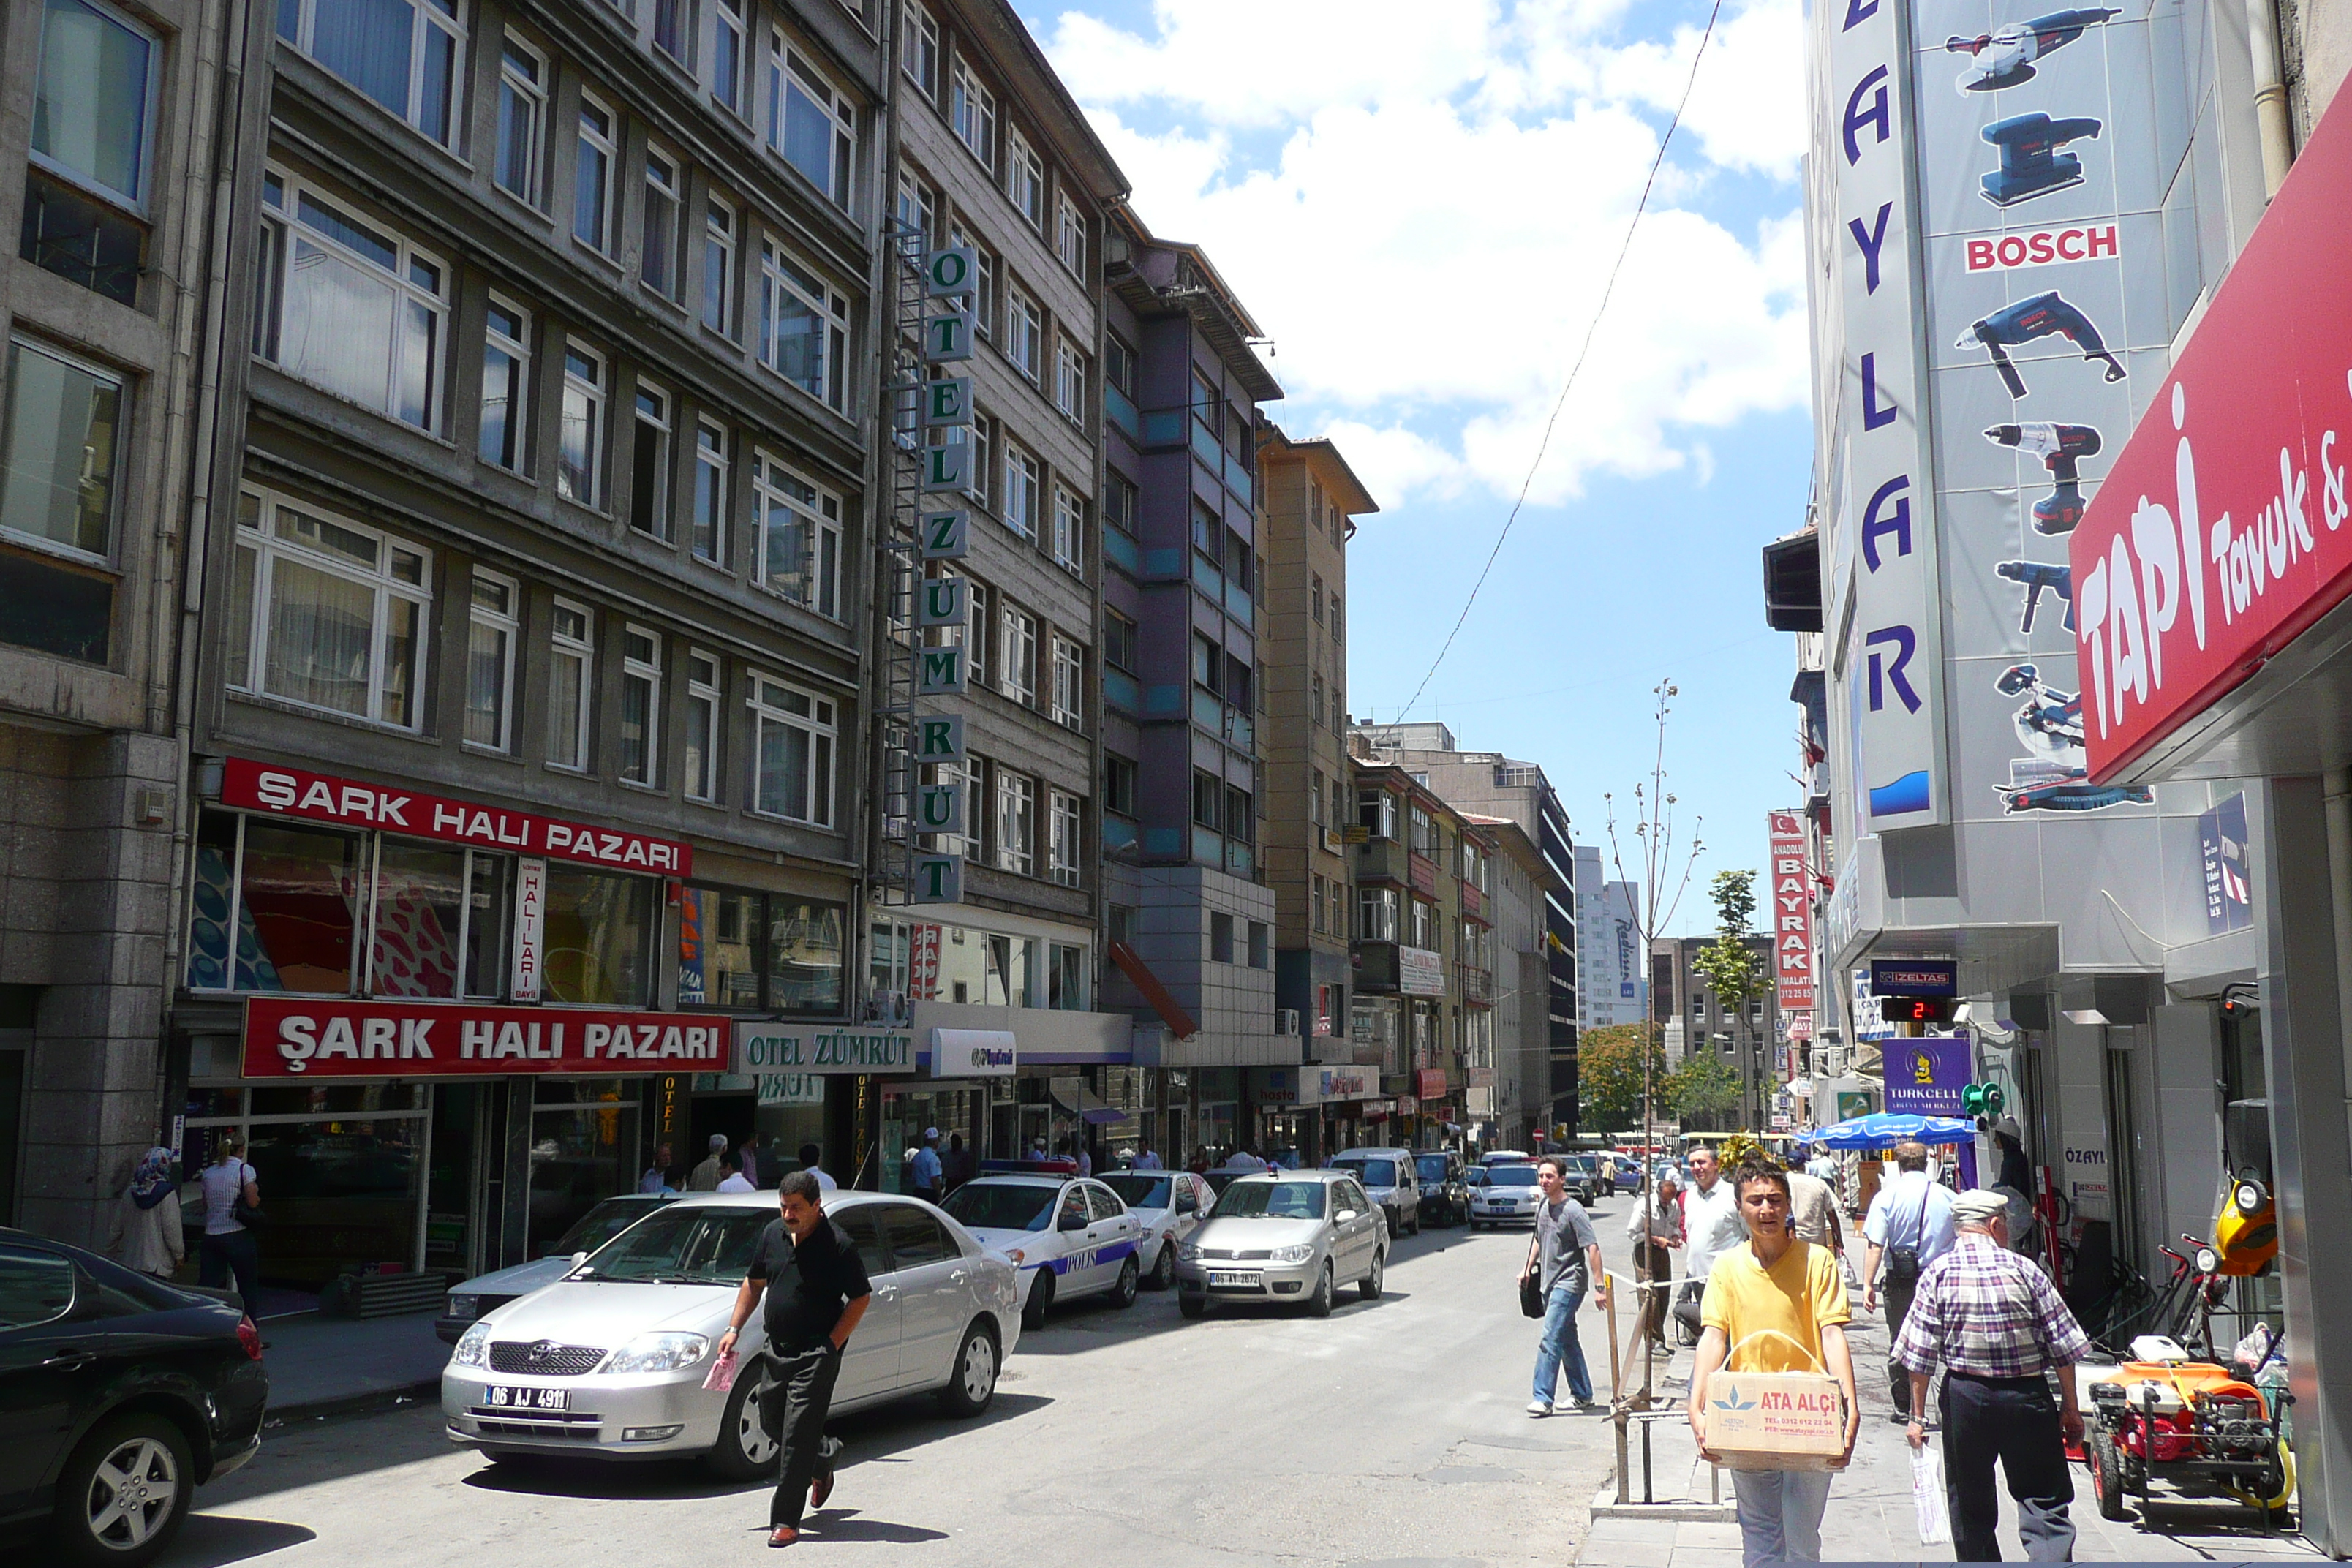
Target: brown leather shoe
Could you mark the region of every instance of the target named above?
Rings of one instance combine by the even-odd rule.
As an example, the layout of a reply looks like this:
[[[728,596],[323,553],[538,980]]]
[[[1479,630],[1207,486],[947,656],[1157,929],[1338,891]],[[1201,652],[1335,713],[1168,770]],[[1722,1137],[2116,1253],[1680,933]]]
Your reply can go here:
[[[832,1494],[835,1479],[835,1471],[830,1466],[819,1471],[813,1479],[808,1500],[808,1508],[813,1511],[822,1508]]]
[[[795,1528],[788,1526],[778,1526],[772,1530],[766,1544],[772,1548],[787,1547],[797,1542],[801,1534]]]

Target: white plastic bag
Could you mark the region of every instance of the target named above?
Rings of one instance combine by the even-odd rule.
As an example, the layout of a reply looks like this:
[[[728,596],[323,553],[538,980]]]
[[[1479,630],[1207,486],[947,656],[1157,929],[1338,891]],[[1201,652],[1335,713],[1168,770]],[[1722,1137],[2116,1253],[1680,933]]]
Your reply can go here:
[[[1916,1529],[1919,1541],[1924,1546],[1952,1542],[1941,1454],[1932,1446],[1924,1445],[1912,1452],[1912,1476]]]

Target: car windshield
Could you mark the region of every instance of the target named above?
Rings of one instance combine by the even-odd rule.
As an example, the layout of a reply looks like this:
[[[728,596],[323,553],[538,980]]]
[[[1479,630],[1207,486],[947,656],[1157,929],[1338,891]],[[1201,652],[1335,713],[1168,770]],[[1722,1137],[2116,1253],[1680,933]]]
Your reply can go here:
[[[594,1206],[568,1230],[551,1250],[554,1255],[567,1257],[573,1253],[594,1250],[653,1211],[658,1205],[640,1199],[611,1198]]]
[[[1534,1165],[1505,1165],[1491,1168],[1488,1177],[1490,1184],[1497,1187],[1506,1186],[1530,1187],[1538,1185],[1538,1173]]]
[[[1061,1188],[1024,1184],[992,1184],[973,1182],[959,1188],[946,1200],[945,1212],[971,1229],[1016,1230],[1045,1230],[1047,1226]]]
[[[1165,1174],[1150,1174],[1113,1173],[1097,1178],[1114,1192],[1129,1208],[1166,1209],[1172,1204],[1172,1179]]]
[[[1565,1159],[1565,1165],[1568,1170],[1580,1173],[1593,1174],[1595,1167],[1590,1156],[1570,1156]]]
[[[1213,1218],[1321,1219],[1325,1214],[1326,1184],[1317,1181],[1237,1182],[1220,1197],[1213,1212]]]
[[[762,1231],[778,1217],[772,1208],[697,1205],[665,1207],[592,1255],[573,1277],[608,1282],[640,1282],[735,1285],[745,1277]]]
[[[1342,1160],[1334,1161],[1333,1168],[1354,1174],[1368,1187],[1381,1188],[1396,1185],[1395,1163],[1388,1160]]]
[[[1445,1157],[1441,1154],[1419,1156],[1415,1163],[1420,1180],[1424,1183],[1443,1183],[1447,1178],[1447,1168]]]

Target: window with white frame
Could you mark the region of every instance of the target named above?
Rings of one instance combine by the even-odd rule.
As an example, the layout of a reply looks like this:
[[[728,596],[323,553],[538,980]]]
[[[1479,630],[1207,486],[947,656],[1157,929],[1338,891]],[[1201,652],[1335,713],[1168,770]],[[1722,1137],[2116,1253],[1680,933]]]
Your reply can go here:
[[[157,44],[151,31],[100,0],[48,0],[42,20],[40,60],[35,89],[30,152],[34,163],[142,213],[146,207],[155,106]]]
[[[566,345],[557,482],[559,494],[591,509],[600,506],[601,446],[604,437],[606,366],[601,355],[578,344]]]
[[[756,582],[772,591],[795,600],[828,617],[837,617],[843,507],[840,496],[811,482],[780,460],[755,449],[752,463],[754,524],[757,531]]]
[[[551,623],[548,763],[574,771],[586,769],[593,689],[593,628],[590,614],[585,607],[558,598],[553,603]]]
[[[534,208],[540,205],[541,174],[544,160],[549,73],[544,55],[509,33],[502,44],[494,176],[499,185]]]
[[[707,199],[701,320],[706,328],[730,336],[734,321],[737,243],[734,208],[715,197]]]
[[[926,97],[936,100],[938,94],[940,38],[938,22],[925,6],[908,0],[903,10],[901,66]]]
[[[631,528],[667,542],[672,537],[670,504],[672,437],[671,402],[667,393],[654,384],[640,380],[635,392],[635,436],[631,479]]]
[[[746,32],[745,0],[712,0],[709,47],[706,80],[712,97],[724,108],[740,115],[745,111],[743,83]]]
[[[652,0],[653,10],[651,37],[654,47],[682,65],[691,67],[694,31],[695,0]]]
[[[715,656],[691,649],[686,659],[686,708],[682,761],[684,795],[689,800],[709,801],[716,799],[722,690],[721,665]]]
[[[1015,284],[1007,288],[1005,351],[1015,366],[1034,382],[1041,376],[1043,314],[1038,303]]]
[[[1033,708],[1036,705],[1036,679],[1038,627],[1037,618],[1006,601],[1002,608],[999,668],[999,690],[1006,697]]]
[[[446,144],[451,140],[463,68],[464,34],[455,0],[278,0],[278,36],[435,141]]]
[[[613,173],[617,154],[617,123],[611,110],[584,93],[580,105],[574,195],[573,237],[598,252],[609,254],[612,248]]]
[[[966,639],[969,679],[973,687],[982,687],[987,683],[994,640],[992,630],[995,623],[991,617],[991,592],[988,586],[975,578],[969,578],[969,590],[971,601],[968,621],[970,631]]]
[[[1001,515],[1004,524],[1026,538],[1036,538],[1039,523],[1041,468],[1037,458],[1007,439],[1004,445],[1004,482]]]
[[[423,670],[432,593],[429,554],[390,535],[272,492],[247,489],[240,497],[231,620],[244,615],[230,670],[230,684],[287,701],[412,731],[421,726]]]
[[[528,426],[529,316],[521,308],[491,295],[486,305],[484,366],[478,452],[483,461],[520,473],[525,464],[524,435]]]
[[[1398,940],[1399,921],[1399,894],[1397,889],[1383,888],[1365,888],[1359,889],[1357,937],[1368,941],[1394,942]]]
[[[1328,929],[1328,921],[1326,894],[1327,879],[1318,873],[1310,878],[1310,897],[1312,929],[1316,933],[1325,933]]]
[[[956,135],[984,165],[993,169],[996,107],[992,93],[982,85],[968,65],[959,60],[954,68],[950,89],[950,121]]]
[[[915,237],[925,248],[930,245],[938,203],[937,193],[930,184],[911,170],[902,170],[898,175],[896,206],[896,216],[904,231]]]
[[[15,337],[8,344],[6,401],[0,427],[0,534],[100,563],[111,560],[118,487],[120,444],[127,402],[121,377],[28,340]]]
[[[755,771],[753,809],[764,814],[822,826],[832,825],[834,755],[837,731],[835,703],[765,677],[753,677],[750,702],[754,726]]]
[[[975,401],[974,416],[971,428],[971,439],[974,448],[971,468],[977,480],[977,499],[984,509],[995,500],[1000,488],[992,468],[992,454],[1000,445],[997,422],[985,415]]]
[[[666,300],[677,300],[683,272],[679,220],[682,187],[677,163],[665,154],[648,148],[646,159],[646,187],[643,211],[640,274],[642,285]]]
[[[500,752],[509,750],[515,649],[519,632],[520,591],[515,582],[476,568],[471,578],[466,695],[465,740],[468,744]]]
[[[449,274],[443,262],[381,224],[358,218],[350,205],[325,196],[298,177],[273,168],[265,176],[262,257],[257,277],[257,351],[291,375],[426,431],[440,428],[442,363],[448,329]]]
[[[995,863],[999,868],[1026,876],[1034,875],[1034,782],[1027,777],[1000,767],[995,773]]]
[[[662,674],[660,638],[656,632],[631,624],[625,627],[622,641],[623,659],[618,731],[619,774],[624,781],[650,786],[658,783],[658,743],[661,710],[660,691]]]
[[[1076,344],[1066,337],[1057,336],[1056,344],[1054,391],[1055,407],[1082,428],[1087,421],[1087,367],[1085,356]]]
[[[697,434],[692,549],[695,558],[721,566],[727,562],[727,527],[730,501],[729,473],[730,464],[728,434],[722,427],[708,422],[698,422]]]
[[[970,247],[974,251],[977,260],[973,300],[979,336],[993,340],[996,311],[996,268],[994,258],[987,247],[966,232],[960,225],[950,224],[948,242],[951,247]]]
[[[1076,888],[1081,881],[1082,810],[1078,797],[1060,791],[1049,791],[1049,872],[1052,881]]]
[[[846,298],[771,241],[762,244],[761,360],[770,368],[839,411],[846,411],[848,390],[848,303]]]
[[[1015,207],[1033,227],[1044,231],[1045,179],[1043,163],[1027,141],[1018,131],[1008,130],[1006,141],[1006,191]]]
[[[769,145],[837,205],[846,209],[850,203],[856,114],[847,95],[835,89],[823,74],[779,33],[772,37],[769,69]]]
[[[1085,719],[1085,649],[1073,641],[1056,635],[1052,640],[1053,673],[1052,718],[1057,722],[1074,730],[1083,730]]]
[[[1059,195],[1056,203],[1055,249],[1062,263],[1075,275],[1083,279],[1086,275],[1087,230],[1085,219],[1076,204],[1066,195]]]
[[[1085,503],[1082,498],[1067,485],[1057,482],[1055,486],[1055,496],[1051,545],[1053,559],[1067,571],[1083,577],[1085,573]]]

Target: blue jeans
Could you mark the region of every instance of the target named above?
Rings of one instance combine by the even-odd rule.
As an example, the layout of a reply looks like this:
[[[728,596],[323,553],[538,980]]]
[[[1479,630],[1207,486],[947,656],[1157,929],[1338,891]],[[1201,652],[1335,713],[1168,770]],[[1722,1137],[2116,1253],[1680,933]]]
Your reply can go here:
[[[1565,1367],[1570,1394],[1579,1403],[1591,1401],[1594,1393],[1576,1331],[1575,1313],[1585,1294],[1581,1288],[1563,1281],[1555,1285],[1549,1296],[1542,1328],[1533,1380],[1533,1399],[1549,1405],[1553,1402],[1559,1373]]]
[[[1821,1561],[1820,1530],[1832,1474],[1827,1471],[1732,1471],[1744,1568],[1776,1563],[1816,1563]]]

